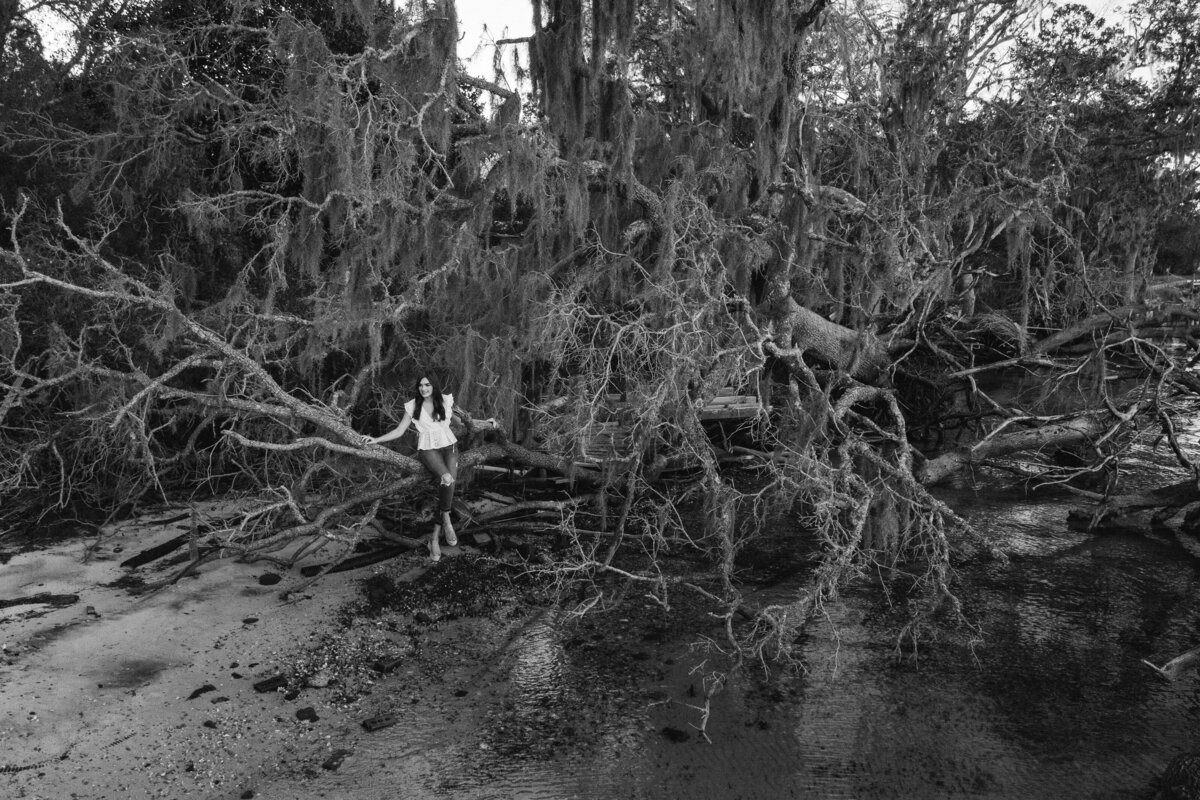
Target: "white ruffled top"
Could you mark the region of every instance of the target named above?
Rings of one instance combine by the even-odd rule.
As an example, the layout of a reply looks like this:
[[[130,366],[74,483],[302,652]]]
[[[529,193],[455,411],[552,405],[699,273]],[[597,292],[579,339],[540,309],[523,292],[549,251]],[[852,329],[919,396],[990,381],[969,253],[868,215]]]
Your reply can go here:
[[[442,394],[444,406],[448,413],[447,419],[439,421],[435,417],[422,413],[420,418],[415,418],[416,401],[411,399],[405,403],[404,409],[413,419],[413,423],[418,435],[417,450],[437,449],[458,443],[451,430],[450,425],[454,401],[452,394]]]

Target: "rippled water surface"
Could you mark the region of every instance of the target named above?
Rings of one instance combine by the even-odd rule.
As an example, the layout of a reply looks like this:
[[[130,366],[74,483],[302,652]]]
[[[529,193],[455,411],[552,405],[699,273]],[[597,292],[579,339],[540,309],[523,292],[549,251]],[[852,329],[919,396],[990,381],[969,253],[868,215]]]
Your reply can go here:
[[[649,605],[628,617],[575,621],[548,613],[526,624],[493,663],[477,666],[475,688],[422,716],[427,721],[376,733],[361,765],[336,778],[355,797],[404,797],[389,775],[389,764],[424,765],[426,795],[475,798],[943,798],[1148,798],[1152,780],[1171,757],[1200,742],[1200,678],[1193,674],[1168,684],[1140,662],[1144,658],[1160,664],[1200,643],[1200,581],[1195,560],[1172,539],[1132,534],[1092,535],[1068,530],[1063,500],[1032,500],[1019,494],[957,492],[947,499],[1012,554],[1011,562],[966,565],[956,589],[979,635],[960,629],[929,633],[915,657],[897,658],[886,637],[892,618],[878,590],[860,590],[811,628],[802,642],[807,673],[769,679],[739,678],[713,695],[703,739],[704,697],[720,662],[675,631],[677,623]],[[448,744],[437,737],[439,722],[467,712],[479,719],[468,739]],[[786,598],[786,585],[762,590],[755,602]]]

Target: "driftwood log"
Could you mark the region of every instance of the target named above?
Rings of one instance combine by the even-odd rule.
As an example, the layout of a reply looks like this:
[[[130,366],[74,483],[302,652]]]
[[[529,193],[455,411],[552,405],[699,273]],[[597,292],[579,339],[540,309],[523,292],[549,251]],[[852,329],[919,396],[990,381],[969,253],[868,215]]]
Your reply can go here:
[[[1200,646],[1197,646],[1165,663],[1161,668],[1143,658],[1142,663],[1154,670],[1156,674],[1168,681],[1173,681],[1177,680],[1190,671],[1200,666]]]

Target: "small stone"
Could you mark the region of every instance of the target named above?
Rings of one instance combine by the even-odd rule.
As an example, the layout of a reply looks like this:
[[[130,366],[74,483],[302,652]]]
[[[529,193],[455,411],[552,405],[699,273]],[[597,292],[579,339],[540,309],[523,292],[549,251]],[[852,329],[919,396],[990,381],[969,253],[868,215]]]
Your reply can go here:
[[[362,721],[362,726],[369,732],[373,732],[397,724],[400,718],[396,715],[387,713]]]
[[[207,728],[214,729],[217,727],[217,723],[211,720],[207,720],[203,722],[203,726]]]
[[[333,752],[322,764],[323,769],[330,771],[336,771],[342,764],[346,757],[352,755],[352,751],[343,749],[338,749]]]
[[[187,699],[192,700],[207,692],[213,691],[217,688],[209,683],[207,683],[192,692]]]
[[[230,698],[226,696],[220,696],[215,698],[210,702],[213,704],[217,704],[231,701]]]
[[[269,678],[259,681],[254,684],[254,689],[259,693],[273,691],[286,685],[287,681],[286,676],[280,674]]]
[[[313,722],[319,721],[319,717],[316,713],[314,707],[306,707],[300,709],[295,712],[296,718],[302,721]]]
[[[257,623],[260,620],[256,617],[247,617],[242,620],[242,624],[249,625]]]

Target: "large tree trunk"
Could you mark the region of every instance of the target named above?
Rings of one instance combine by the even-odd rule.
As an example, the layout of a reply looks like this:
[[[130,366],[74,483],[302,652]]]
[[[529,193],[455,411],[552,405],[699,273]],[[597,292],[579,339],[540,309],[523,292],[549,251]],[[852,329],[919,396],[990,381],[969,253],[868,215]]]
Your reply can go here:
[[[935,485],[960,472],[991,458],[1050,447],[1073,447],[1091,442],[1108,430],[1112,422],[1111,415],[1107,413],[1080,417],[1068,421],[991,437],[974,444],[956,448],[926,462],[917,472],[919,478],[925,485]]]
[[[1120,512],[1152,508],[1161,509],[1181,507],[1200,500],[1200,483],[1195,479],[1190,479],[1138,493],[1116,495],[1105,498],[1097,496],[1097,499],[1102,499],[1106,508],[1112,512]]]

